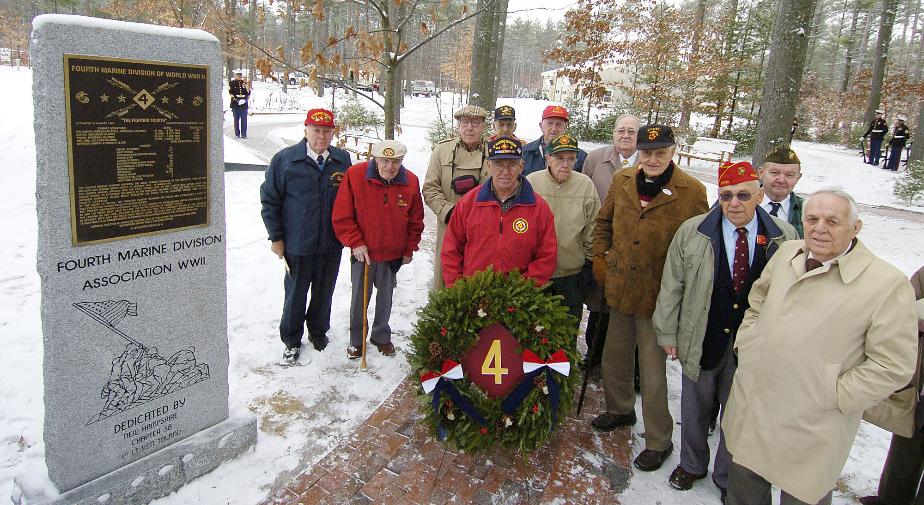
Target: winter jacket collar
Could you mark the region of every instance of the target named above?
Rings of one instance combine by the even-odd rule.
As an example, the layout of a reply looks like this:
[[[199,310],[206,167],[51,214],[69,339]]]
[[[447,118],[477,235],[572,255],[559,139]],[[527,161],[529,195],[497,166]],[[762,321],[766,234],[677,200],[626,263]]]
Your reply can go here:
[[[697,229],[699,233],[709,238],[716,243],[721,242],[721,237],[719,236],[720,224],[722,217],[722,208],[717,204],[708,214],[706,218],[701,222]],[[758,229],[763,229],[771,240],[778,239],[784,236],[783,232],[773,221],[772,217],[762,208],[759,205],[756,209],[756,214],[758,222]]]
[[[520,185],[519,193],[513,205],[536,205],[536,198],[533,189],[529,182],[522,175],[518,177]],[[475,200],[478,204],[497,202],[492,193],[491,186],[493,177],[489,177],[481,185],[478,189],[478,193]]]
[[[810,272],[809,275],[820,275],[832,269],[835,264],[838,266],[838,271],[843,283],[848,284],[857,279],[873,261],[874,257],[873,255],[860,240],[855,238],[856,243],[848,253],[837,258],[835,262],[829,265],[824,265]],[[806,274],[805,268],[806,254],[804,244],[803,247],[798,248],[790,260],[790,264],[799,276]]]
[[[390,181],[386,182],[382,179],[378,173],[377,167],[374,158],[368,162],[366,173],[366,180],[373,180],[385,185],[391,185],[395,184],[400,185],[404,185],[408,183],[405,167],[402,165],[394,179]]]

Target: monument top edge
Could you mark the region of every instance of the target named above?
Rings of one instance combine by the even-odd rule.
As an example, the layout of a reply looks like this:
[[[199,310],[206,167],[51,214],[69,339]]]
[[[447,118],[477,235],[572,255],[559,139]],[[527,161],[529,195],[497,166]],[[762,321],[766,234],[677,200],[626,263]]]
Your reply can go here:
[[[217,38],[209,32],[199,29],[180,28],[122,21],[75,15],[57,14],[44,14],[35,17],[32,22],[33,31],[40,32],[50,26],[59,25],[103,29],[163,36],[177,37],[202,40],[212,42],[219,42]]]

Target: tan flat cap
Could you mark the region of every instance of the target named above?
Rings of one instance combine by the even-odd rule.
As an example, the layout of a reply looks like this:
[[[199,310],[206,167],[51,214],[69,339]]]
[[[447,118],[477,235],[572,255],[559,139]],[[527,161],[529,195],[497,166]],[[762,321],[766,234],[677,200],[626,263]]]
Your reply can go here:
[[[463,117],[474,117],[484,119],[486,119],[488,115],[487,111],[483,108],[475,105],[466,105],[454,113],[454,118],[458,120]]]
[[[382,158],[389,158],[396,159],[403,158],[407,152],[407,148],[403,143],[393,140],[385,140],[377,143],[372,146],[372,153],[373,157]]]

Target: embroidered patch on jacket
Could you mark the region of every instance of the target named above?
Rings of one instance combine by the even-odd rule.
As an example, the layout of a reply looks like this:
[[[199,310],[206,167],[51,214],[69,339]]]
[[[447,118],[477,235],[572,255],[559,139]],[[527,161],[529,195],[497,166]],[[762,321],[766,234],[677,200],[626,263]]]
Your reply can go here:
[[[520,234],[526,233],[528,229],[528,221],[524,218],[518,218],[513,221],[512,226],[513,231]]]

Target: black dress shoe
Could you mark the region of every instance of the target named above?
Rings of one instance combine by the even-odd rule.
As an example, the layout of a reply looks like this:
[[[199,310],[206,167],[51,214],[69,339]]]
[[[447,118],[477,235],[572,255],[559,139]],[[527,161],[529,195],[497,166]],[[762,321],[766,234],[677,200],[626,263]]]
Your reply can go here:
[[[594,428],[599,431],[611,431],[620,427],[631,426],[635,424],[637,420],[634,410],[628,414],[617,414],[606,412],[596,417],[591,423]]]
[[[643,450],[636,458],[634,462],[635,467],[643,471],[654,471],[660,468],[663,464],[663,463],[672,452],[673,448],[673,444],[671,442],[668,447],[663,451],[659,451],[647,449]]]
[[[859,502],[863,505],[886,505],[880,501],[878,495],[872,495],[870,496],[866,496],[859,498]]]
[[[699,474],[699,475],[688,472],[679,465],[678,465],[669,477],[669,484],[676,489],[685,491],[691,489],[695,481],[706,477],[708,473]]]

